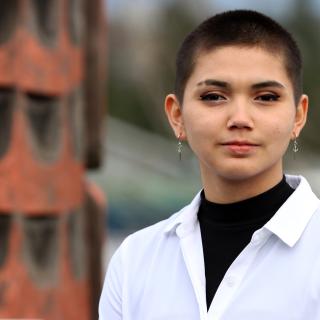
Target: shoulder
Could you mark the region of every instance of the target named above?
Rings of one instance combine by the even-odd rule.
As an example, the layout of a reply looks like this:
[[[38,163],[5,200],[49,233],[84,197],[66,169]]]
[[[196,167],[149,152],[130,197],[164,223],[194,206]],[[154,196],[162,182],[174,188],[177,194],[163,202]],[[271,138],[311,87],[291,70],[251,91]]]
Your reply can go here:
[[[312,243],[318,246],[319,251],[318,251],[320,254],[320,237],[317,235],[319,235],[320,225],[320,201],[318,205],[318,206],[312,215],[304,231],[304,235],[308,241],[309,240]]]
[[[148,263],[145,262],[154,259],[166,259],[172,252],[178,248],[179,244],[179,237],[176,232],[180,224],[187,225],[192,224],[197,218],[197,214],[200,198],[200,191],[190,203],[177,212],[171,215],[170,217],[155,224],[140,230],[133,233],[127,237],[125,239],[117,250],[114,256],[118,258],[111,259],[109,266],[114,263],[115,260],[121,260],[123,265],[130,268],[131,271],[134,267],[140,268],[141,265],[147,267]]]
[[[287,180],[290,185],[295,189],[294,193],[290,197],[288,203],[287,209],[289,214],[287,217],[287,228],[292,230],[290,231],[295,231],[303,237],[311,238],[310,240],[317,234],[320,227],[320,201],[317,195],[313,191],[310,185],[306,179],[302,176],[293,176],[287,175]]]
[[[116,252],[116,255],[118,255],[125,260],[130,259],[134,256],[134,260],[136,261],[151,253],[151,252],[155,252],[156,246],[158,246],[164,242],[168,241],[168,235],[170,227],[173,226],[178,219],[181,214],[182,210],[172,215],[168,218],[157,223],[137,231],[133,233],[126,237]]]
[[[159,278],[159,273],[163,275],[167,273],[167,269],[171,264],[174,256],[179,256],[180,250],[180,240],[176,232],[179,224],[187,222],[190,217],[196,217],[197,211],[196,203],[193,207],[193,202],[168,218],[134,233],[127,237],[113,255],[109,263],[100,300],[99,310],[101,319],[122,319],[122,311],[137,303],[143,293],[147,281],[155,276]]]
[[[320,225],[320,201],[317,195],[313,191],[307,180],[303,177],[299,177],[299,184],[292,196],[292,201],[289,207],[290,211],[288,217],[286,226],[290,235],[296,234],[297,236],[296,251],[301,253],[304,258],[303,259],[309,260],[313,266],[316,260],[320,260],[320,239],[319,235]]]

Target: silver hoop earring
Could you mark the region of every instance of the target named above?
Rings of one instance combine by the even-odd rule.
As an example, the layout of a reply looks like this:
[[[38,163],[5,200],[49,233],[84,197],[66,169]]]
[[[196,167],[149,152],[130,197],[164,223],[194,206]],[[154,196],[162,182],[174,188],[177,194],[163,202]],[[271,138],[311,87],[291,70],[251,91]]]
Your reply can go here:
[[[178,151],[179,158],[180,162],[182,158],[182,150],[183,146],[181,140],[180,141],[181,134],[179,134],[178,141],[177,151]]]

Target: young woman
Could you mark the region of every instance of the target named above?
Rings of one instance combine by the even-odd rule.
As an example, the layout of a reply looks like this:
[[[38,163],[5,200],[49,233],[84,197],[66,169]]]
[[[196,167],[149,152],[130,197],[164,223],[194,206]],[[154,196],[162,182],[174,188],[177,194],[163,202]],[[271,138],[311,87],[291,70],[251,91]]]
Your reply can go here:
[[[117,251],[110,262],[100,302],[100,320],[187,319],[264,320],[320,319],[320,218],[319,201],[304,178],[300,176],[283,176],[282,158],[292,139],[293,153],[297,151],[297,139],[306,121],[308,98],[302,93],[301,74],[301,57],[298,47],[290,34],[273,20],[255,11],[237,10],[216,15],[205,21],[186,37],[178,53],[175,92],[166,97],[165,108],[169,121],[178,140],[180,153],[182,141],[187,141],[199,161],[203,189],[190,204],[166,220],[129,236]]]

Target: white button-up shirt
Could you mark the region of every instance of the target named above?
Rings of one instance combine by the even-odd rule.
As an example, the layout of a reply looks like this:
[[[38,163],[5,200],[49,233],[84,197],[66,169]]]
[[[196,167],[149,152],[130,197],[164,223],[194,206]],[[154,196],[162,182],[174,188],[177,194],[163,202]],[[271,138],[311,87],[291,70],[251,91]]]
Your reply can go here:
[[[197,215],[200,199],[199,193],[190,204],[168,219],[130,235],[115,253],[109,265],[101,297],[99,309],[100,320],[219,320],[307,320],[320,319],[320,218],[319,199],[315,196],[306,180],[302,177],[286,176],[287,181],[295,190],[267,224],[253,234],[251,241],[234,261],[227,271],[215,295],[208,311],[206,304],[206,289],[204,263],[200,229]]]

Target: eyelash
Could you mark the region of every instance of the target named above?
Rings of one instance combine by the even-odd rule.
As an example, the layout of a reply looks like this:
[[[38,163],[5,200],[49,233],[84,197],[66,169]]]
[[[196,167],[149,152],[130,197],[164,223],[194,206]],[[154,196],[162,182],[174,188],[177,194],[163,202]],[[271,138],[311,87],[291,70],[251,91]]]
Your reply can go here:
[[[200,96],[200,100],[205,101],[218,101],[225,100],[227,99],[223,96],[217,93],[205,93]]]
[[[267,93],[269,94],[264,94],[260,95],[256,98],[254,99],[257,100],[265,102],[271,102],[278,101],[280,97],[279,95],[272,93]]]
[[[222,95],[217,93],[205,93],[200,96],[200,100],[205,101],[216,101],[214,102],[225,100],[227,99]],[[265,93],[267,94],[262,94],[256,97],[255,100],[261,101],[264,102],[271,102],[278,101],[280,97],[278,94],[272,93]]]

